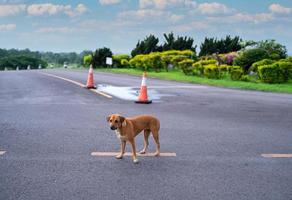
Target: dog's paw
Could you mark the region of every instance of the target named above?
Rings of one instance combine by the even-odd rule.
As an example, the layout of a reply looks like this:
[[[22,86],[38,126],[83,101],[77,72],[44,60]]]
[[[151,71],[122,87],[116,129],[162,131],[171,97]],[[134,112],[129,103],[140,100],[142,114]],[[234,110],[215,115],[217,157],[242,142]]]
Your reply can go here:
[[[139,162],[139,160],[137,158],[133,160],[133,163],[138,164]]]
[[[156,152],[155,151],[154,156],[158,157],[160,154],[160,152]]]
[[[123,157],[123,155],[119,155],[121,154],[118,155],[114,158],[118,159],[122,159]]]
[[[147,152],[144,150],[142,150],[138,153],[141,154],[145,154]]]

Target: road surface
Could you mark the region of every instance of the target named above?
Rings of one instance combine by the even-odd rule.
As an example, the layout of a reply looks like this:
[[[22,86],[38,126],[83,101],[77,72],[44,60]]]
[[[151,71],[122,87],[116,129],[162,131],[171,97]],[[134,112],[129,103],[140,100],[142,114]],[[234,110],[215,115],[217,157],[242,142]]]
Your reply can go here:
[[[265,158],[261,154],[292,154],[292,95],[219,88],[152,79],[147,80],[150,93],[155,99],[151,105],[136,104],[132,101],[119,98],[113,94],[109,94],[114,98],[108,98],[61,79],[45,75],[44,72],[86,84],[87,71],[53,70],[32,70],[30,71],[0,71],[0,200],[33,200],[62,199],[66,200],[117,199],[175,199],[182,199],[263,200],[292,200],[292,158]],[[176,153],[176,157],[140,157],[138,165],[133,164],[129,156],[120,161],[112,157],[101,157],[91,156],[91,152],[110,152],[119,150],[119,142],[106,123],[106,116],[112,113],[119,113],[125,116],[131,116],[141,114],[153,114],[161,120],[161,129],[160,133],[161,151]],[[104,73],[94,73],[95,82],[100,85],[124,88],[130,88],[134,93],[141,83],[141,77]],[[138,149],[142,148],[142,136],[136,138]],[[150,152],[155,151],[155,145],[150,137]],[[127,144],[127,151],[131,150]]]

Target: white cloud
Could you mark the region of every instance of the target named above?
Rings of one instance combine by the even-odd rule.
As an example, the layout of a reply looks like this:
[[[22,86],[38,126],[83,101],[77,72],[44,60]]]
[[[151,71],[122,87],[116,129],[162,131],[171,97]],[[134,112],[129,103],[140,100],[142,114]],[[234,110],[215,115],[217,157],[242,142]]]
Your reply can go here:
[[[174,23],[175,23],[183,19],[184,17],[184,15],[179,15],[173,14],[169,17],[169,21],[173,22]]]
[[[25,11],[26,7],[26,5],[22,4],[19,4],[15,5],[0,5],[0,17],[10,16],[18,14],[24,11]]]
[[[274,13],[285,14],[287,14],[292,13],[292,8],[290,8],[284,7],[279,4],[272,4],[269,6],[269,10]]]
[[[87,11],[87,7],[83,4],[78,4],[75,10],[79,13],[81,14],[86,12]]]
[[[147,8],[153,8],[153,7],[157,9],[164,9],[169,6],[181,6],[194,7],[196,6],[196,2],[191,0],[139,0],[139,4],[140,8],[144,9]]]
[[[121,2],[121,0],[99,0],[99,2],[101,5],[105,5],[116,4]]]
[[[43,27],[39,29],[35,32],[40,33],[61,33],[65,34],[73,32],[74,30],[73,28],[65,27]]]
[[[274,17],[272,13],[259,13],[255,14],[243,13],[235,13],[237,14],[221,17],[223,16],[217,17],[207,17],[208,24],[209,23],[223,23],[227,24],[244,22],[249,23],[257,23],[266,22],[274,20]]]
[[[0,24],[0,31],[10,31],[15,29],[16,28],[16,24]]]
[[[197,10],[203,14],[214,14],[229,13],[233,11],[234,10],[230,8],[223,4],[218,3],[215,2],[211,3],[205,3],[199,4],[197,9],[199,9]]]
[[[37,16],[46,15],[46,14],[50,15],[54,15],[60,13],[64,13],[71,17],[74,17],[79,15],[87,11],[87,9],[85,5],[81,4],[77,5],[78,6],[74,9],[70,6],[72,5],[61,5],[46,3],[48,4],[33,4],[28,6],[27,9],[27,13],[30,15]]]
[[[141,9],[137,10],[133,10],[120,12],[117,17],[124,18],[138,19],[149,18],[156,17],[160,17],[167,14],[165,13],[167,12],[157,10],[147,9]]]

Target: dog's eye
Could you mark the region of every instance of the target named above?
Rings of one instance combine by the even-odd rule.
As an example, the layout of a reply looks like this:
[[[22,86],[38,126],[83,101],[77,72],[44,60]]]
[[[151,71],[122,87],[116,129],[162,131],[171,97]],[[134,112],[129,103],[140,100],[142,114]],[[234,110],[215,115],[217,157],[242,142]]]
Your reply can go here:
[[[118,123],[117,119],[116,121],[115,119],[115,123]]]
[[[108,120],[111,122],[112,122],[112,120]]]

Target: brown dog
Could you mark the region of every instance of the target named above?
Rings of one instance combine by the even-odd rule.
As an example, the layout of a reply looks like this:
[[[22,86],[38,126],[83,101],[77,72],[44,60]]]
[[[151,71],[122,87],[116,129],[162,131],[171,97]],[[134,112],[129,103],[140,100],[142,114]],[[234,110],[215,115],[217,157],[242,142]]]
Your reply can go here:
[[[126,141],[130,143],[132,147],[132,155],[134,164],[139,162],[136,156],[136,151],[135,142],[134,138],[142,131],[144,131],[144,145],[143,149],[138,153],[145,154],[148,147],[148,139],[151,131],[156,145],[156,149],[155,156],[159,156],[160,152],[159,134],[160,124],[159,120],[153,116],[149,115],[141,115],[131,118],[126,118],[118,114],[113,114],[107,117],[107,121],[109,122],[111,130],[115,130],[117,136],[121,141],[121,148],[120,153],[116,157],[117,159],[121,159],[125,152]]]

